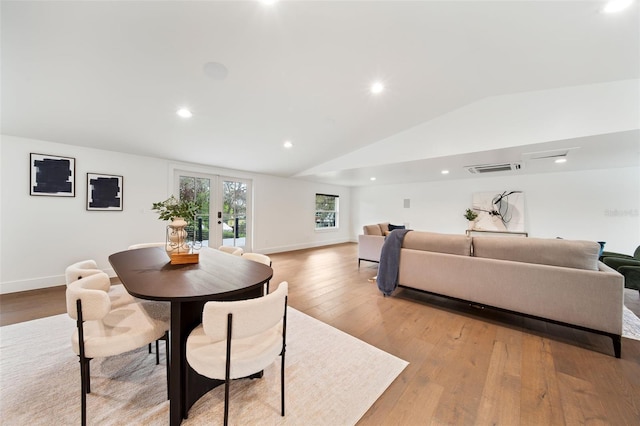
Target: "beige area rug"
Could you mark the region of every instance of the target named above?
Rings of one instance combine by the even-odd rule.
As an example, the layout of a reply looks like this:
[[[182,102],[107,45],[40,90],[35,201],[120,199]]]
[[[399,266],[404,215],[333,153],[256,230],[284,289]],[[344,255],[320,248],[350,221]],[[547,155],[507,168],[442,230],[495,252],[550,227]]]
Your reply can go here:
[[[286,365],[286,417],[280,417],[280,401],[279,360],[266,370],[263,379],[234,381],[231,386],[230,423],[242,425],[266,424],[271,425],[354,425],[408,364],[402,360],[289,307]],[[78,358],[71,350],[69,339],[76,324],[66,315],[59,315],[0,328],[0,425],[80,425],[80,378]],[[169,423],[169,404],[166,398],[166,375],[163,344],[161,344],[161,365],[155,365],[155,355],[147,353],[146,347],[120,356],[93,360],[91,364],[91,393],[88,397],[88,424],[93,425],[165,425]],[[223,386],[209,392],[192,407],[183,425],[222,424]]]
[[[640,340],[640,319],[629,309],[625,306],[623,310],[623,337],[625,337],[636,340]],[[625,298],[638,298],[638,290],[625,288],[624,290],[625,294]]]

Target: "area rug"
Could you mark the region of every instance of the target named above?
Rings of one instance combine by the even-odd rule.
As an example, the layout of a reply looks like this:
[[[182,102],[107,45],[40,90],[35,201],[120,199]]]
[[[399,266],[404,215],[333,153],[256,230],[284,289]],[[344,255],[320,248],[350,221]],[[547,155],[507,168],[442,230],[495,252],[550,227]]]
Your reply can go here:
[[[409,363],[289,307],[286,364],[286,417],[280,417],[280,401],[279,360],[266,369],[263,379],[234,381],[231,387],[230,424],[307,425],[354,425]],[[0,425],[39,425],[80,424],[80,379],[78,359],[71,349],[69,340],[76,324],[66,315],[59,315],[0,328]],[[155,365],[155,356],[144,348],[111,358],[96,359],[91,362],[91,393],[88,397],[88,425],[167,425],[169,421],[169,404],[167,399],[164,351],[161,344],[161,365]],[[183,425],[221,424],[223,408],[223,386],[209,392],[192,407]]]
[[[629,338],[631,339],[640,340],[640,320],[631,310],[624,306],[623,313],[623,337]]]

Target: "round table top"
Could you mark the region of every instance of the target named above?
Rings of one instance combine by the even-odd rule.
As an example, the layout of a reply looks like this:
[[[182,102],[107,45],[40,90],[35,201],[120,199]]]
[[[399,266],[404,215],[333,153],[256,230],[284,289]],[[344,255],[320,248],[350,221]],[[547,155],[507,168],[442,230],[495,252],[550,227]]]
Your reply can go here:
[[[273,275],[272,267],[207,247],[202,248],[199,252],[199,263],[172,265],[164,248],[151,247],[118,252],[108,257],[114,270],[129,293],[136,297],[153,300],[176,301],[214,300],[218,297],[227,298],[238,292],[242,292],[252,287],[256,287],[269,281]]]

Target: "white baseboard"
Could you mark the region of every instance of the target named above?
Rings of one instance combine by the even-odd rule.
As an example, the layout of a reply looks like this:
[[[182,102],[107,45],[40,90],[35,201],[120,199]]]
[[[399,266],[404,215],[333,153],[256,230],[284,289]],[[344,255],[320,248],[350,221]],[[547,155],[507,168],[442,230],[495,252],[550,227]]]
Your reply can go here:
[[[0,294],[5,294],[55,287],[65,285],[65,275],[57,275],[55,276],[43,277],[25,280],[11,281],[0,283]],[[112,268],[108,268],[103,271],[111,277],[115,277],[116,275]]]
[[[300,250],[325,246],[345,243],[354,242],[347,238],[346,238],[344,239],[340,239],[333,241],[326,241],[315,243],[303,243],[294,245],[280,246],[270,247],[266,248],[262,248],[258,250],[260,253],[267,254],[279,253],[284,252]]]

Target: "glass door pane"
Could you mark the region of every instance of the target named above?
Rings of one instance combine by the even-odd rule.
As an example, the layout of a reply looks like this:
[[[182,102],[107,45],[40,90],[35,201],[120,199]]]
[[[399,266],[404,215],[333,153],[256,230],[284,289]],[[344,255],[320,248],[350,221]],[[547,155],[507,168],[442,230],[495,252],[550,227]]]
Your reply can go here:
[[[222,245],[240,247],[248,247],[248,243],[247,239],[248,235],[248,218],[247,214],[248,210],[248,185],[245,181],[234,180],[227,178],[222,178],[222,225],[221,229],[222,233]]]
[[[193,201],[200,205],[200,210],[197,212],[195,225],[189,230],[190,238],[195,238],[196,241],[202,241],[203,246],[209,246],[210,228],[211,183],[211,179],[206,177],[189,176],[179,175],[179,199]]]
[[[241,247],[246,250],[251,251],[251,180],[247,179],[220,176],[180,170],[176,170],[174,176],[174,183],[178,191],[179,199],[195,201],[201,206],[199,213],[196,217],[196,224],[190,231],[189,237],[202,242],[202,245],[217,248],[222,245],[228,246]]]

